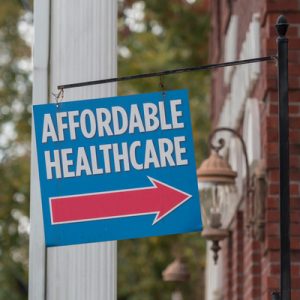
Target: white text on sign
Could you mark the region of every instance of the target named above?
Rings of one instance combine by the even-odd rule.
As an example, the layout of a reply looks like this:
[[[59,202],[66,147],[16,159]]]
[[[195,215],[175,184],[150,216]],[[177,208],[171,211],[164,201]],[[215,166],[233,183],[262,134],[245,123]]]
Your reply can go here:
[[[189,161],[183,157],[186,152],[185,144],[186,136],[176,136],[171,138],[146,139],[142,142],[138,140],[133,140],[129,142],[93,145],[88,147],[66,148],[58,150],[48,150],[44,152],[46,167],[47,179],[77,177],[83,175],[96,175],[127,171],[134,169],[139,170],[148,169],[152,167],[158,168],[187,165]],[[89,109],[68,111],[69,112],[57,112],[53,121],[51,114],[45,114],[43,122],[42,143],[52,142],[57,143],[65,141],[65,139],[74,140],[80,135],[87,139],[106,137],[111,137],[124,134],[141,134],[158,130],[171,130],[184,128],[184,123],[179,121],[183,114],[180,109],[181,99],[170,100],[170,115],[167,119],[164,101],[153,103],[131,104],[129,112],[120,106],[113,106],[109,108],[98,108],[94,111]]]

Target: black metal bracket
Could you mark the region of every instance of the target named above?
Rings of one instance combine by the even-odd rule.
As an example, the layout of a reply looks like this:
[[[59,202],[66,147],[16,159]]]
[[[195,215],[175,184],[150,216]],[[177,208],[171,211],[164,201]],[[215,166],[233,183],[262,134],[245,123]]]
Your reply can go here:
[[[213,143],[213,139],[215,135],[219,132],[225,132],[223,131],[229,132],[240,141],[242,147],[242,151],[244,155],[245,162],[246,168],[246,191],[248,196],[251,193],[250,178],[249,161],[245,142],[242,136],[235,130],[231,128],[227,127],[220,127],[215,129],[210,133],[209,138],[209,147],[218,153],[225,145],[225,140],[222,138],[218,139],[218,141],[217,141],[219,145],[214,145]]]
[[[182,68],[167,70],[156,72],[139,74],[120,77],[116,77],[112,78],[90,81],[69,84],[59,85],[57,88],[58,90],[67,89],[86,86],[117,82],[145,78],[155,77],[167,75],[176,74],[187,72],[198,71],[210,70],[218,68],[247,64],[268,61],[277,60],[277,55],[272,55],[270,56],[261,57],[255,58],[242,60],[238,60],[229,62],[215,64],[211,64],[199,66]]]
[[[272,295],[272,299],[270,300],[280,300],[280,294],[277,290],[276,292],[273,292]]]

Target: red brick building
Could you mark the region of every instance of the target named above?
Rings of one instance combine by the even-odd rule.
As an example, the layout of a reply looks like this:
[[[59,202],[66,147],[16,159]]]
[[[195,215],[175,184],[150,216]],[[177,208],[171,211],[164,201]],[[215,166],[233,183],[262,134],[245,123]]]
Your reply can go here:
[[[206,300],[229,299],[250,300],[254,299],[263,300],[271,299],[271,292],[279,289],[280,270],[279,209],[279,173],[278,139],[277,68],[273,61],[214,70],[212,74],[211,97],[211,115],[214,128],[224,126],[236,129],[243,137],[246,143],[252,179],[254,174],[255,166],[259,165],[261,173],[258,179],[264,181],[262,185],[256,182],[256,193],[246,198],[245,183],[245,166],[239,141],[229,134],[223,135],[228,146],[223,154],[227,155],[232,167],[238,172],[236,198],[231,196],[222,225],[230,229],[230,236],[221,243],[220,259],[217,265],[213,264],[210,252],[207,258],[206,293]],[[277,54],[275,22],[278,16],[283,13],[287,18],[290,25],[287,35],[289,39],[289,89],[290,188],[291,219],[290,236],[291,246],[292,300],[300,300],[300,1],[296,0],[210,0],[212,26],[210,50],[210,63],[215,63]]]

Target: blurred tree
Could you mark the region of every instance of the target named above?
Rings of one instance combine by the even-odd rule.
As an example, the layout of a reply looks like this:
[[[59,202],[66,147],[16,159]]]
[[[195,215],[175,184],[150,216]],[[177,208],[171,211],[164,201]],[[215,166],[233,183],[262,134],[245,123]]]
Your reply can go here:
[[[29,199],[30,123],[31,83],[29,76],[31,72],[30,46],[28,30],[32,29],[32,14],[27,10],[30,6],[30,1],[2,0],[0,14],[0,299],[27,299],[28,244],[29,221],[28,217],[29,211]]]
[[[209,26],[209,19],[205,5],[206,1],[198,0],[177,0],[173,1],[159,0],[143,1],[119,0],[119,36],[118,40],[119,60],[118,68],[120,76],[184,67],[206,64]],[[184,257],[191,273],[190,281],[181,285],[185,299],[194,300],[203,299],[203,275],[205,252],[205,245],[199,233],[123,241],[118,243],[118,300],[125,300],[165,300],[170,299],[171,291],[175,289],[175,285],[163,282],[161,273],[178,253]],[[205,146],[209,129],[208,84],[209,80],[207,72],[195,72],[164,76],[161,80],[166,90],[179,89],[188,89],[189,93],[196,158],[198,165],[206,150]],[[134,80],[119,83],[118,90],[120,95],[134,93],[145,93],[160,90],[160,78]]]
[[[119,53],[118,68],[120,76],[184,67],[201,65],[207,63],[207,49],[209,26],[209,18],[202,0],[178,0],[170,2],[165,0],[138,1],[126,0],[119,0],[119,32],[118,41]],[[188,89],[190,94],[190,101],[196,157],[198,164],[204,154],[207,134],[209,127],[208,100],[209,80],[207,72],[192,72],[165,76],[161,79],[166,90],[177,89]],[[118,87],[119,94],[142,93],[160,90],[158,78],[121,82]]]

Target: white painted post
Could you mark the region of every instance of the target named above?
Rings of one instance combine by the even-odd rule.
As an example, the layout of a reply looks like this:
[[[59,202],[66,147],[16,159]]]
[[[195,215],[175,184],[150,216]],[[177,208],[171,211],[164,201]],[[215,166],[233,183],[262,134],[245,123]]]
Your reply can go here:
[[[45,256],[46,252],[44,242],[44,235],[42,213],[38,171],[36,149],[35,143],[34,126],[32,129],[32,147],[31,162],[30,215],[30,235],[29,258],[29,300],[36,300],[45,299],[45,273],[46,275]],[[47,103],[49,97],[48,80],[49,43],[49,36],[50,32],[49,28],[50,12],[50,5],[49,0],[38,0],[34,2],[34,23],[35,29],[33,55],[33,104],[40,104]]]
[[[52,0],[50,8],[44,22],[51,16],[50,27],[50,56],[48,73],[50,86],[50,90],[36,96],[35,100],[44,100],[48,99],[49,92],[57,92],[56,85],[117,76],[117,0]],[[116,242],[98,243],[83,245],[52,248],[47,248],[45,276],[39,279],[34,274],[35,270],[30,270],[30,300],[43,299],[52,300],[80,300],[84,299],[111,300],[116,299]],[[116,84],[111,84],[102,85],[65,90],[63,101],[104,97],[116,95]],[[38,192],[32,194],[32,203],[35,207],[31,209],[31,226],[38,226],[42,228],[41,218],[35,214],[41,213],[38,201],[40,201]],[[33,254],[43,249],[36,250],[35,245],[41,243],[40,236],[34,236],[35,231],[32,227],[30,262],[32,268],[39,266]],[[45,24],[35,19],[35,30],[37,35]],[[42,3],[49,2],[44,0],[36,0],[35,9],[46,9]],[[32,190],[38,186],[38,179],[36,175],[32,179]],[[46,51],[45,47],[35,44],[35,51]],[[36,11],[34,16],[47,13],[44,11]],[[36,288],[42,291],[38,295],[32,291]],[[34,89],[39,86],[39,82],[35,80]],[[33,169],[36,169],[35,157],[33,159]],[[45,297],[41,296],[43,287],[45,291]],[[41,285],[44,280],[44,287],[37,286]],[[38,261],[42,264],[42,258]],[[39,265],[42,270],[43,265]]]

